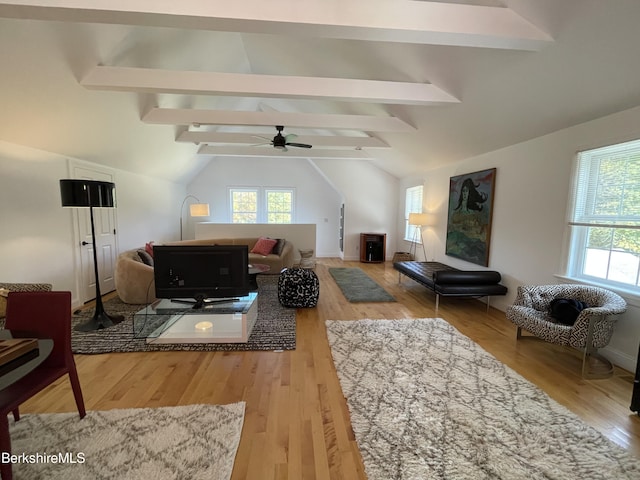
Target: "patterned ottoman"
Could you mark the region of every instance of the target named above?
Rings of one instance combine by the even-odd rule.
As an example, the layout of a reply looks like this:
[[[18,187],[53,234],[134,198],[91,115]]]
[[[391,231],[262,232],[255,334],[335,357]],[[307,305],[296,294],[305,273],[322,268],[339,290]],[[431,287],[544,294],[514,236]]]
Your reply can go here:
[[[278,298],[280,303],[285,307],[292,307],[296,308],[309,307],[316,307],[319,296],[319,281],[314,271],[302,268],[289,268],[282,271],[279,277],[278,284]]]

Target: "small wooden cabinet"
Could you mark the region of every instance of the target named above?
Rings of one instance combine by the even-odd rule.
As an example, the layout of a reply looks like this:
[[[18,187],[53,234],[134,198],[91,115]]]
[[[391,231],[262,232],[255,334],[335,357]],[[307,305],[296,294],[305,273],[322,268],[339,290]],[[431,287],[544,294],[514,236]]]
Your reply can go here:
[[[360,261],[367,263],[379,263],[385,261],[386,243],[386,233],[361,233],[360,238]]]

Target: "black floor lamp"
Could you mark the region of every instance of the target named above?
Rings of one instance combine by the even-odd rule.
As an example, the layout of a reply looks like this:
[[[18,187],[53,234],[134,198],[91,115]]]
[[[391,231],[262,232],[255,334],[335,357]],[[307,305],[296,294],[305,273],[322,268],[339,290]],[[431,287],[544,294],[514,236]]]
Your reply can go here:
[[[107,328],[121,322],[124,317],[108,315],[104,309],[100,290],[95,233],[93,207],[115,208],[115,184],[110,182],[80,179],[61,179],[60,184],[62,207],[88,207],[90,212],[91,230],[92,239],[96,294],[96,306],[94,314],[90,320],[75,327],[76,331],[90,331]]]

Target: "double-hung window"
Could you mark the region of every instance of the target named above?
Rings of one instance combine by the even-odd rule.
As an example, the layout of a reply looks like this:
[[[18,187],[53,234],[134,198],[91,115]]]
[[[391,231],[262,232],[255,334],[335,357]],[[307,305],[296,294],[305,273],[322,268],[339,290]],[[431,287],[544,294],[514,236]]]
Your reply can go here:
[[[294,189],[290,188],[270,188],[256,187],[236,188],[229,188],[230,202],[230,213],[231,223],[260,223],[289,224],[294,222]]]
[[[423,209],[423,185],[416,186],[407,188],[405,194],[405,231],[404,240],[416,243],[421,243],[421,236],[419,230],[420,226],[410,225],[409,222],[409,217],[410,213],[422,213]]]
[[[267,189],[265,193],[266,219],[266,223],[284,224],[288,224],[292,223],[293,215],[293,191],[290,189]]]
[[[570,250],[568,266],[568,276],[608,286],[617,286],[634,290],[640,293],[640,140],[621,144],[580,152],[577,156],[574,173],[569,224],[571,229]]]
[[[230,190],[231,223],[258,223],[258,193],[256,189],[234,188]]]

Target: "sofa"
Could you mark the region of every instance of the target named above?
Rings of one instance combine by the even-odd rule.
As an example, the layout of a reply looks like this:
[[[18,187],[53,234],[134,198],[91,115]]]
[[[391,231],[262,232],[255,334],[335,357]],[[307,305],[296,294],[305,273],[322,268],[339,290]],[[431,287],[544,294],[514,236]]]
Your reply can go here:
[[[148,244],[147,248],[143,247],[123,252],[117,258],[114,275],[116,291],[119,297],[124,303],[135,304],[148,304],[155,300],[155,292],[153,260],[150,254],[151,249]],[[252,237],[250,238],[223,238],[188,240],[166,243],[164,245],[247,245],[249,249],[249,263],[269,265],[269,274],[279,274],[282,269],[291,267],[294,262],[294,251],[293,244],[285,239],[280,239],[269,254],[251,253],[262,237]]]
[[[403,274],[435,292],[436,296],[436,309],[439,307],[439,296],[452,297],[487,297],[487,307],[488,309],[490,296],[507,294],[508,288],[500,283],[502,277],[498,271],[476,270],[460,270],[442,263],[436,262],[402,261],[393,263],[394,269],[399,270],[399,284]]]

